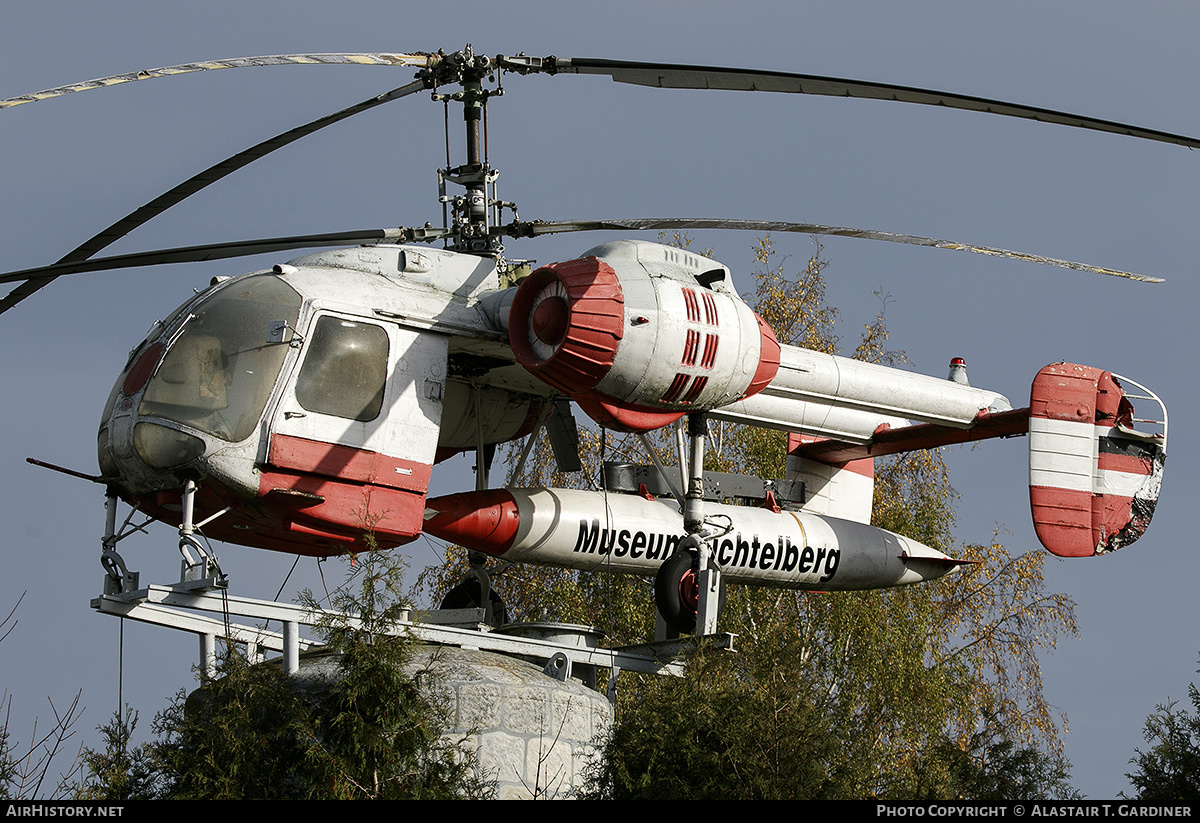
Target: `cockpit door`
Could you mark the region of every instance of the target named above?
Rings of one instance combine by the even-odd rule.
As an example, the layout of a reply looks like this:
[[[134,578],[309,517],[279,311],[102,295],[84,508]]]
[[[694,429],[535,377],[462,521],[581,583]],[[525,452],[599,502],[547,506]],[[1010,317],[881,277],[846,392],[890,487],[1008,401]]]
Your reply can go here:
[[[301,333],[301,354],[271,413],[262,482],[262,493],[296,497],[298,507],[330,524],[364,517],[335,508],[365,510],[368,500],[372,511],[389,511],[399,533],[419,534],[422,508],[437,445],[447,364],[448,337],[343,314],[319,311]],[[303,495],[310,495],[314,502],[304,509]]]

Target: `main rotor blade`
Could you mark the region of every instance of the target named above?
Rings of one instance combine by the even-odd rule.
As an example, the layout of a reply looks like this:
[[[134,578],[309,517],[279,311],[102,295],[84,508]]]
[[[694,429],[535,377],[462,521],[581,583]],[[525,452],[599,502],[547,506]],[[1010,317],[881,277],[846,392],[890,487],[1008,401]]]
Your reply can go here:
[[[646,218],[625,220],[591,220],[521,223],[510,226],[510,234],[520,237],[569,232],[592,231],[705,230],[711,229],[798,233],[803,234],[851,237],[948,249],[1002,257],[1152,283],[1165,282],[1160,278],[1053,258],[985,246],[948,241],[912,235],[822,225],[771,221],[675,218]]]
[[[341,64],[387,66],[412,66],[424,68],[439,60],[439,56],[420,53],[410,54],[380,53],[328,53],[324,54],[296,54],[249,57],[204,61],[132,72],[81,82],[6,99],[0,101],[0,109],[53,98],[76,92],[90,90],[130,82],[208,70],[284,65],[318,65]]]
[[[305,248],[359,245],[380,242],[409,242],[417,240],[432,240],[445,234],[441,230],[396,228],[392,229],[375,229],[229,242],[152,251],[69,262],[42,267],[0,274],[0,283],[31,281],[79,273],[177,263],[208,261]]]
[[[501,58],[501,66],[508,60],[515,71],[607,75],[617,82],[663,88],[761,91],[890,100],[990,113],[1100,131],[1196,148],[1200,148],[1200,139],[1126,124],[1042,108],[959,94],[903,86],[792,73],[717,67],[650,63],[587,58],[528,59],[524,58]]]
[[[57,264],[65,264],[87,259],[181,201],[234,172],[272,152],[321,129],[383,104],[409,95],[424,88],[423,81],[418,80],[295,128],[255,145],[204,170],[126,216],[90,239],[60,259]],[[0,315],[53,281],[56,275],[47,275],[43,277],[28,280],[0,299]]]

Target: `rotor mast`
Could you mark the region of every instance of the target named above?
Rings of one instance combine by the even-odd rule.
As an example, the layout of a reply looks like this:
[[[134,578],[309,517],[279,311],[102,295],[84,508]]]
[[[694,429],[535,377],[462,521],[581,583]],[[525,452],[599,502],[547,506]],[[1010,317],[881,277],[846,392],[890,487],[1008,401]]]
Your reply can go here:
[[[462,50],[442,57],[436,64],[418,74],[433,91],[433,101],[462,102],[465,131],[465,163],[458,165],[439,169],[439,200],[451,208],[443,228],[448,234],[447,247],[459,251],[497,258],[504,252],[499,233],[493,229],[501,224],[500,209],[509,208],[516,214],[516,204],[497,199],[494,184],[499,173],[488,164],[485,143],[481,138],[486,134],[486,106],[489,97],[503,95],[503,88],[498,84],[494,89],[484,88],[484,79],[499,77],[499,67],[490,57],[473,54],[471,45]],[[462,186],[464,193],[450,196],[446,189],[446,183]],[[459,85],[461,90],[450,93],[437,93],[438,86]]]

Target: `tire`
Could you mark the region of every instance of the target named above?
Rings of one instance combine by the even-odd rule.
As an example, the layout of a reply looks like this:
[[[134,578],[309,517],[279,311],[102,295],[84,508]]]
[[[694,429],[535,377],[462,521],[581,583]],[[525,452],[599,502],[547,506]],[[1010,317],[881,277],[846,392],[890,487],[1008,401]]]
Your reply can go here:
[[[655,600],[657,608],[665,623],[677,632],[691,634],[696,632],[698,597],[695,565],[697,561],[695,555],[689,552],[679,552],[663,563],[656,575],[655,582]],[[724,586],[722,582],[718,600],[718,616],[723,609],[725,598]]]

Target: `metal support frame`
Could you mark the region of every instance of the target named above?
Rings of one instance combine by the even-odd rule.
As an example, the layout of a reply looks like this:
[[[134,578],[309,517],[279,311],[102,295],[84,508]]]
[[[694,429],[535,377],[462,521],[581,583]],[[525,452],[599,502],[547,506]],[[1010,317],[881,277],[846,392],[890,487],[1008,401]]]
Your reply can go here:
[[[196,530],[227,511],[227,508],[199,523],[195,523],[195,498],[198,487],[195,481],[188,479],[185,483],[182,495],[182,520],[179,529],[179,549],[181,556],[180,583],[189,587],[201,589],[224,588],[227,584],[227,579],[221,570],[217,558],[200,541],[196,536]]]
[[[115,547],[121,539],[143,529],[151,521],[130,525],[138,508],[133,507],[121,526],[117,527],[117,493],[108,488],[101,561],[106,573],[101,596],[90,601],[96,611],[195,634],[198,639],[199,668],[205,680],[217,675],[217,638],[245,646],[250,662],[261,662],[266,651],[280,654],[287,673],[299,671],[300,653],[324,644],[301,636],[301,626],[311,626],[334,613],[293,605],[228,595],[228,579],[214,554],[198,539],[201,527],[227,512],[226,508],[197,522],[195,508],[197,484],[189,479],[183,489],[178,545],[181,556],[181,578],[176,584],[139,587],[139,573],[129,571]],[[609,669],[608,694],[614,700],[616,677],[620,670],[682,676],[684,664],[674,659],[696,648],[696,637],[612,649],[590,648],[491,632],[486,628],[487,609],[469,609],[470,615],[457,615],[472,628],[438,625],[428,619],[438,612],[417,612],[416,618],[397,621],[392,634],[408,634],[422,641],[504,653],[538,661],[553,676],[563,678],[575,675],[595,685],[599,668]],[[232,622],[231,616],[280,624],[280,631]],[[709,638],[717,648],[733,649],[733,634]],[[479,577],[485,599],[491,582],[484,568],[474,570]],[[354,616],[342,614],[336,616],[352,627],[360,622]],[[215,612],[216,618],[192,613]]]
[[[227,587],[227,579],[220,567],[218,559],[196,536],[204,526],[231,510],[228,506],[200,521],[195,520],[195,498],[198,487],[194,480],[186,480],[181,496],[182,512],[178,544],[181,559],[179,588],[202,590]],[[117,526],[118,495],[111,487],[106,489],[105,506],[105,525],[102,540],[101,564],[106,572],[104,595],[132,594],[140,589],[140,572],[130,572],[124,559],[116,549],[117,543],[136,532],[145,532],[145,526],[154,520],[148,516],[141,524],[130,524],[138,509],[134,505],[121,525]]]
[[[153,585],[134,592],[103,595],[90,601],[92,608],[100,612],[199,635],[201,667],[207,678],[215,675],[216,638],[281,653],[286,672],[298,671],[300,652],[323,646],[321,642],[300,636],[300,626],[311,626],[331,612],[314,612],[305,607],[230,595],[223,592],[188,591],[176,586]],[[555,670],[557,676],[581,675],[595,683],[597,669],[610,669],[609,689],[618,670],[681,676],[685,667],[676,658],[696,648],[698,637],[609,649],[581,647],[481,630],[438,625],[416,619],[398,620],[390,634],[407,634],[421,641],[501,653],[534,659]],[[281,623],[280,632],[230,621],[233,616]],[[726,634],[710,638],[716,647],[732,650],[735,636]],[[338,618],[353,626],[359,621],[348,614]],[[217,617],[198,616],[191,611],[216,612]],[[419,618],[432,613],[414,612],[409,618]]]
[[[139,584],[139,573],[129,571],[122,557],[116,550],[116,546],[120,539],[128,534],[123,531],[135,512],[132,511],[119,531],[116,525],[118,498],[115,490],[110,487],[106,489],[105,502],[105,526],[102,541],[101,564],[107,573],[104,585],[104,592],[113,594],[137,589]]]

